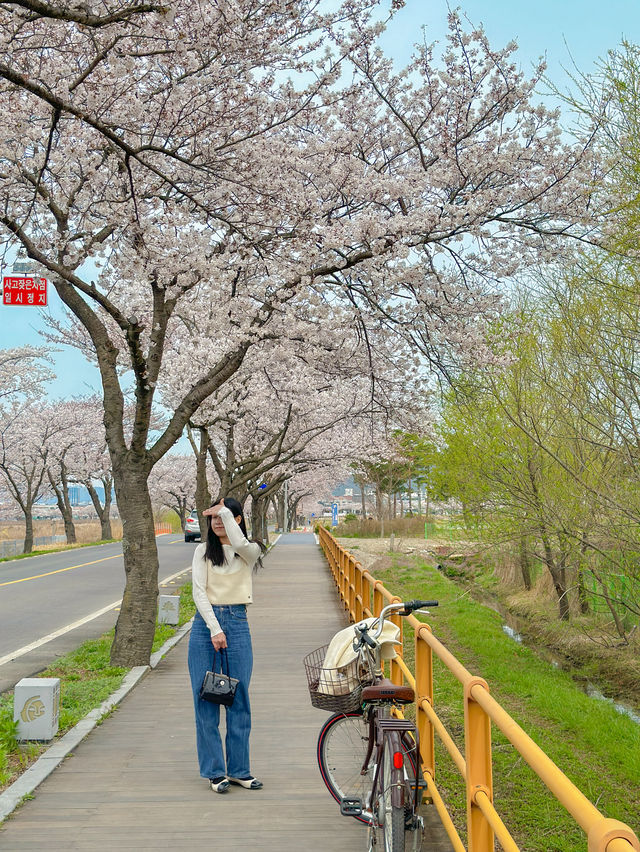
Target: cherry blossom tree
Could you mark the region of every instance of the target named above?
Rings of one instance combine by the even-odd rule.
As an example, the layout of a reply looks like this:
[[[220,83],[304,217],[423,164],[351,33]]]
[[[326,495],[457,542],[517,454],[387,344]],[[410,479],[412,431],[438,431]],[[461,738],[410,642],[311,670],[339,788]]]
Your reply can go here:
[[[43,391],[43,384],[56,376],[46,363],[51,361],[51,354],[43,347],[25,346],[0,350],[0,405],[5,406],[17,401],[40,396]]]
[[[111,511],[113,487],[113,473],[105,436],[103,403],[98,396],[92,395],[73,399],[73,415],[77,421],[72,461],[72,481],[86,487],[101,525],[101,539],[106,542],[113,538],[111,523]],[[132,428],[127,420],[128,429]],[[100,489],[104,492],[101,498]]]
[[[93,351],[102,377],[105,427],[123,529],[126,587],[112,651],[113,663],[132,665],[147,662],[155,625],[157,561],[148,478],[155,464],[169,451],[202,403],[231,379],[252,347],[270,340],[303,338],[320,328],[356,327],[366,346],[374,330],[384,329],[413,346],[419,358],[446,370],[458,358],[484,357],[481,319],[500,309],[494,283],[532,253],[551,253],[568,234],[583,238],[589,226],[585,221],[586,145],[570,147],[561,141],[555,116],[530,101],[535,81],[525,81],[511,60],[512,47],[494,52],[481,31],[466,35],[452,14],[450,42],[440,65],[426,47],[397,75],[373,44],[380,27],[371,16],[379,3],[353,0],[345,4],[248,0],[203,5],[176,0],[168,7],[105,0],[100,12],[37,0],[0,7],[0,104],[11,118],[0,133],[0,178],[4,192],[0,221],[9,241],[20,243],[30,257],[48,269],[56,292],[73,316],[66,339]],[[151,431],[152,412],[167,380],[166,350],[187,380],[161,431]],[[125,387],[134,387],[135,409],[131,434],[125,429]]]
[[[195,504],[196,484],[196,462],[192,455],[168,453],[154,467],[149,480],[149,485],[152,498],[157,504],[173,509],[179,517],[181,528],[184,529],[187,514]]]
[[[287,483],[287,497],[288,529],[296,529],[298,518],[305,512],[309,517],[313,511],[317,516],[321,512],[320,499],[330,499],[333,490],[350,475],[348,466],[344,461],[333,459],[323,464],[317,463],[305,469],[297,469]]]
[[[355,427],[362,422],[369,423],[373,415],[370,379],[366,375],[369,365],[367,349],[351,338],[341,329],[339,345],[329,345],[326,332],[322,349],[317,342],[280,340],[263,347],[254,346],[236,375],[218,393],[211,396],[192,418],[191,441],[198,462],[199,482],[203,483],[207,460],[211,462],[219,479],[220,495],[233,495],[242,502],[251,497],[253,534],[265,535],[264,517],[270,500],[281,501],[280,488],[296,471],[347,456],[356,449],[348,438],[356,433]],[[200,512],[216,497],[199,484],[196,501]],[[381,371],[375,400],[379,401],[383,378]],[[397,375],[397,380],[404,378],[405,388],[413,384],[403,376]]]
[[[60,427],[58,422],[52,415],[51,409],[40,401],[32,402],[28,405],[15,405],[12,409],[0,410],[0,471],[6,488],[23,513],[25,525],[24,553],[30,553],[33,548],[33,506],[45,492],[46,473],[51,441],[56,437]]]
[[[62,516],[68,543],[75,543],[76,539],[70,491],[71,485],[80,484],[87,488],[101,523],[101,536],[103,540],[111,539],[110,513],[112,478],[104,435],[102,403],[95,397],[78,397],[71,400],[59,400],[50,405],[51,416],[57,423],[56,435],[50,440],[47,461],[47,477]],[[96,486],[99,481],[104,489],[104,505],[101,501]]]

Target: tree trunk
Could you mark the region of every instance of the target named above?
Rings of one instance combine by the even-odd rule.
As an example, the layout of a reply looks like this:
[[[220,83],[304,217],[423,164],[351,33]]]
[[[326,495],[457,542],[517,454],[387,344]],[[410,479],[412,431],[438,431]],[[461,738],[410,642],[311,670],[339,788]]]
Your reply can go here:
[[[114,641],[111,650],[111,665],[130,667],[148,664],[155,632],[158,590],[158,562],[152,505],[147,482],[149,470],[142,464],[132,462],[130,453],[114,463],[114,480],[119,511],[123,526],[123,550],[126,582],[122,604],[116,627]]]
[[[532,586],[530,564],[527,546],[527,541],[525,536],[520,536],[519,543],[519,561],[521,573],[525,589],[530,592]]]
[[[94,508],[101,524],[101,540],[106,541],[113,539],[110,515],[111,495],[112,481],[110,477],[102,478],[103,485],[105,490],[105,503],[103,508],[96,490],[91,482],[87,481],[83,483],[87,489],[91,498]]]
[[[614,621],[618,635],[628,644],[627,634],[622,621],[611,598],[606,580],[594,572],[594,577],[595,575],[601,590],[601,594],[605,601]]]
[[[187,503],[188,503],[186,496],[180,501],[180,511],[179,515],[180,523],[180,530],[184,529],[184,524],[185,526],[188,509]]]
[[[261,497],[256,496],[252,494],[251,517],[251,538],[260,540],[267,545],[268,541],[268,530],[266,518],[266,514],[268,509],[268,501]]]
[[[581,614],[585,615],[589,613],[590,608],[589,600],[585,584],[583,567],[587,548],[587,542],[583,535],[580,546],[580,562],[577,569],[577,577],[576,577],[578,596],[579,608]]]
[[[64,471],[61,474],[61,488],[56,482],[50,471],[47,471],[50,483],[55,495],[58,508],[62,516],[67,544],[73,544],[77,543],[77,538],[73,518],[71,502],[70,502],[68,485]]]
[[[384,507],[383,496],[380,488],[377,485],[376,490],[377,503],[381,529],[380,530],[380,538],[384,538]]]
[[[188,502],[187,497],[176,494],[170,494],[176,502],[169,507],[175,512],[179,519],[180,530],[184,530],[187,514],[187,508]]]
[[[206,518],[203,514],[204,510],[210,507],[213,502],[209,491],[207,479],[207,458],[209,443],[209,435],[206,428],[199,427],[200,439],[198,450],[196,454],[196,505],[201,531],[201,541],[205,541],[208,527]]]
[[[274,503],[276,510],[276,523],[279,530],[284,532],[285,524],[285,512],[286,510],[283,493],[279,492],[274,498]]]
[[[63,518],[65,535],[67,544],[73,544],[77,543],[77,537],[71,509],[70,506],[64,505],[64,509],[59,506]]]
[[[578,595],[579,609],[581,614],[585,615],[590,612],[590,607],[589,600],[584,580],[584,573],[581,567],[578,567],[576,575],[577,591]]]
[[[561,620],[568,620],[570,615],[565,573],[564,567],[558,567],[554,559],[549,536],[544,519],[543,507],[541,502],[533,459],[528,457],[527,464],[532,493],[537,511],[539,531],[544,550],[544,561],[551,575],[558,599],[559,609],[559,616]]]
[[[104,507],[102,516],[100,517],[102,530],[101,532],[103,540],[111,540],[113,536],[111,524],[110,513],[112,498],[113,480],[111,476],[104,476],[102,480],[104,491]]]
[[[290,517],[289,530],[298,529],[300,518],[298,514],[298,506],[300,502],[301,498],[294,499],[290,513]]]
[[[23,546],[23,553],[31,553],[33,549],[33,541],[34,537],[33,530],[33,524],[32,505],[28,504],[22,508],[25,516],[25,536]]]
[[[566,585],[566,573],[564,567],[559,567],[554,560],[550,541],[546,532],[546,527],[541,524],[541,537],[545,554],[544,559],[546,565],[551,575],[554,587],[558,598],[559,612],[559,616],[561,620],[569,620],[569,603]]]

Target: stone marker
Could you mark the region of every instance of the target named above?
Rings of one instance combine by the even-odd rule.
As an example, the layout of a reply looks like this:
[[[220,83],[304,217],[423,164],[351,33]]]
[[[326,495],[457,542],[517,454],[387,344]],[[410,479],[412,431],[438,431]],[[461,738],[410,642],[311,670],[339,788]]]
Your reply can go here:
[[[179,621],[179,596],[159,595],[158,618],[159,623],[164,623],[172,625],[177,625]]]
[[[48,741],[52,739],[58,731],[59,723],[60,689],[60,678],[23,678],[14,687],[14,721],[18,721],[18,740],[37,740]]]

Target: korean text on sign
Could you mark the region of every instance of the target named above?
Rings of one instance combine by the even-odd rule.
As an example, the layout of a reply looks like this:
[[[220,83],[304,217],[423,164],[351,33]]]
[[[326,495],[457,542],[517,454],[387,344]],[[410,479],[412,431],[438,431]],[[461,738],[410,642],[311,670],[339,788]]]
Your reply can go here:
[[[3,304],[8,305],[26,305],[47,306],[47,279],[38,277],[27,277],[5,276],[3,279]]]

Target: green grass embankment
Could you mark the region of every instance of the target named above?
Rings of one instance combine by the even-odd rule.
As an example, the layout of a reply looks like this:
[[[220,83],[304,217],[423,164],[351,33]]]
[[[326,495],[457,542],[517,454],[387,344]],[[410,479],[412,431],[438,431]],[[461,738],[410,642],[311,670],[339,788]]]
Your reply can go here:
[[[574,682],[570,675],[537,656],[535,652],[504,635],[500,614],[474,600],[455,583],[424,562],[408,556],[393,555],[394,566],[386,570],[376,570],[376,576],[392,592],[404,598],[439,598],[440,605],[428,620],[435,634],[471,673],[487,680],[491,694],[605,816],[620,819],[640,834],[640,725],[616,711],[611,704],[590,698]],[[581,852],[588,848],[584,834],[535,775],[500,731],[492,726],[495,805],[523,852]],[[461,685],[437,659],[434,665],[435,709],[464,755],[464,720]],[[464,789],[458,773],[443,747],[437,742],[436,780],[464,842],[466,813]],[[405,656],[413,667],[413,631],[405,630]]]
[[[114,634],[113,630],[96,639],[85,642],[74,651],[56,660],[54,664],[39,673],[39,677],[58,677],[61,681],[61,695],[58,738],[65,734],[89,712],[98,707],[121,685],[127,669],[111,666],[109,657]],[[31,742],[19,743],[16,739],[17,723],[13,723],[13,694],[0,697],[0,791],[14,782],[19,775],[51,745]],[[191,582],[180,587],[179,627],[195,614],[195,606],[192,599]],[[177,628],[166,624],[157,624],[151,653],[156,651],[176,632]]]

